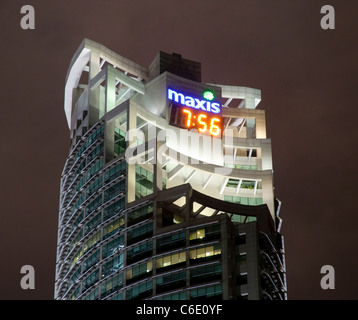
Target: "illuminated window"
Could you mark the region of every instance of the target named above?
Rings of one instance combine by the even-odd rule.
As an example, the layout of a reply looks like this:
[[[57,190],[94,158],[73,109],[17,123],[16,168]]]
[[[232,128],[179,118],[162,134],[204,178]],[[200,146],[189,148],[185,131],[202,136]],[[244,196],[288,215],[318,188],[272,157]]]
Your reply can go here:
[[[196,230],[190,233],[189,241],[190,240],[203,239],[205,236],[205,229],[200,229]]]
[[[127,269],[126,276],[127,280],[135,279],[145,275],[151,274],[153,263],[152,265],[152,261],[148,261],[148,262],[143,263],[136,266],[128,270]]]
[[[219,244],[205,247],[203,247],[191,250],[190,253],[190,259],[194,259],[192,260],[203,258],[211,257],[222,254],[221,253],[221,249]]]
[[[157,258],[156,263],[156,267],[159,268],[166,267],[184,262],[186,261],[186,255],[185,251],[183,252],[179,252],[169,255],[163,257]]]
[[[190,231],[189,238],[190,242],[193,243],[199,242],[202,240],[210,240],[217,239],[221,237],[221,228],[220,224],[213,224],[215,225],[211,225],[193,230]]]

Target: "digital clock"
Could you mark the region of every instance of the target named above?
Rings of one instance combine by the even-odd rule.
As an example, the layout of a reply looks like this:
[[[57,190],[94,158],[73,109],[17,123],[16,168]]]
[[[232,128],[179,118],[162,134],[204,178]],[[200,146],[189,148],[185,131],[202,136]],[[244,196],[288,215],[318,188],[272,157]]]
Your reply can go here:
[[[200,133],[210,135],[216,137],[222,137],[223,120],[221,116],[221,106],[219,102],[214,101],[215,97],[213,92],[209,90],[204,91],[203,96],[204,99],[185,94],[172,89],[168,89],[168,99],[174,102],[171,105],[170,124],[182,128],[190,130],[191,129],[195,129]]]
[[[206,134],[216,137],[222,137],[222,118],[215,114],[205,112],[201,111],[197,111],[192,109],[172,104],[170,124],[178,127],[190,130],[191,129],[196,129],[199,133]]]

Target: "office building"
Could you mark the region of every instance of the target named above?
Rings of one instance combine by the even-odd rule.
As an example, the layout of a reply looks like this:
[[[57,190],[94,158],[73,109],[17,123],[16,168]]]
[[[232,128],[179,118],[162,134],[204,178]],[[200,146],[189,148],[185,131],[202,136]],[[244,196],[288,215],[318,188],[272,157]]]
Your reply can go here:
[[[69,154],[62,173],[61,182],[55,292],[55,299],[98,299],[121,300],[143,299],[166,300],[193,300],[198,298],[232,300],[287,299],[284,247],[279,214],[281,203],[274,195],[271,142],[266,136],[265,111],[257,108],[261,100],[261,90],[245,87],[204,83],[201,78],[201,64],[184,58],[178,54],[159,53],[148,67],[133,62],[95,42],[85,39],[73,57],[66,78],[64,107],[70,134]]]

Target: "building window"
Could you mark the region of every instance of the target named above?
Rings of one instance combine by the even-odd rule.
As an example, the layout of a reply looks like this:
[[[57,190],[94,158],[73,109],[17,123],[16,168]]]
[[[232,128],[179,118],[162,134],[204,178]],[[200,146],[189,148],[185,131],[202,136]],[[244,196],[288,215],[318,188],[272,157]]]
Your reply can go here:
[[[77,235],[72,242],[71,247],[71,249],[76,246],[79,241],[83,236],[83,229],[80,229],[79,233]]]
[[[104,133],[104,125],[103,125],[95,131],[89,136],[88,141],[88,145],[90,146],[93,142],[97,140],[98,138],[103,137]]]
[[[252,189],[252,191],[255,187],[255,181],[245,180],[243,180],[241,184],[241,188],[248,189]]]
[[[239,184],[240,180],[234,179],[229,179],[226,186],[227,187],[237,188],[238,184]]]
[[[101,299],[105,298],[105,297],[114,292],[122,288],[123,286],[123,273],[120,273],[120,274],[108,280],[101,285]],[[117,300],[122,300],[122,295],[121,293],[121,298]],[[119,295],[115,296],[118,297]]]
[[[83,273],[85,272],[93,266],[99,261],[100,255],[100,251],[99,249],[88,258],[84,261],[83,266]]]
[[[205,229],[203,228],[204,229],[200,229],[190,232],[190,235],[189,240],[193,240],[206,238],[205,237]]]
[[[191,290],[190,293],[190,297],[193,299],[207,297],[207,298],[212,297],[217,297],[222,295],[222,286],[221,284],[217,284],[217,285],[205,287],[203,287]]]
[[[105,182],[106,184],[112,181],[116,178],[119,177],[126,172],[126,163],[125,161],[121,161],[120,163],[115,166],[105,172],[105,177],[104,175]]]
[[[85,252],[90,249],[97,243],[100,241],[101,234],[100,231],[99,231],[88,240],[85,243],[83,248],[83,252]]]
[[[93,160],[96,156],[102,153],[103,153],[104,144],[102,141],[100,144],[96,146],[94,150],[90,152],[87,158],[88,163]]]
[[[178,272],[169,274],[158,278],[156,280],[156,289],[157,293],[169,290],[172,290],[186,285],[186,271],[181,271],[183,272]]]
[[[125,192],[125,179],[122,179],[122,180],[118,182],[112,186],[105,190],[104,195],[104,202],[108,202],[109,201],[118,195]]]
[[[138,165],[136,165],[136,187],[135,191],[136,195],[136,199],[146,196],[152,193],[153,193],[153,175],[154,174],[149,171]]]
[[[103,158],[102,158],[94,164],[87,172],[87,181],[99,171],[103,166]]]
[[[153,267],[152,261],[148,261],[148,262],[143,263],[136,266],[128,270],[127,270],[126,274],[127,284],[132,283],[132,282],[148,276],[152,274],[152,265]]]
[[[143,298],[152,294],[152,289],[153,285],[151,279],[150,281],[143,283],[127,290],[126,293],[126,300],[130,300],[135,298],[139,299]]]
[[[157,239],[157,252],[161,252],[172,249],[177,248],[181,246],[185,246],[186,242],[186,232],[181,232],[179,233],[175,233],[171,235],[161,238]]]
[[[79,224],[83,219],[83,212],[81,212],[76,219],[73,224],[71,230],[71,232],[76,229],[77,229],[77,228]]]
[[[130,226],[134,224],[147,219],[153,216],[153,205],[151,204],[146,206],[145,206],[138,209],[132,212],[128,213],[127,217],[128,217],[127,225]]]
[[[73,293],[70,298],[72,300],[74,300],[80,295],[81,291],[81,285],[78,285],[74,292]]]
[[[182,292],[180,292],[163,296],[159,297],[158,297],[154,300],[186,300],[186,292],[184,291]]]
[[[70,266],[71,269],[75,264],[81,257],[83,253],[82,249],[79,249],[72,260]]]
[[[144,239],[151,236],[153,233],[153,222],[146,224],[134,229],[127,232],[127,243],[128,245]]]
[[[87,188],[86,193],[86,199],[88,199],[88,198],[102,187],[102,176],[98,178]]]
[[[123,300],[123,293],[122,292],[112,297],[110,300]]]
[[[217,239],[221,237],[221,226],[220,224],[216,224],[214,225],[208,226],[197,229],[190,231],[189,238],[190,242],[193,243],[210,240]]]
[[[127,251],[127,265],[145,258],[152,255],[153,253],[153,245],[152,241],[150,241],[135,247],[134,248]]]
[[[124,236],[122,235],[114,239],[108,243],[102,246],[102,259],[104,259],[118,252],[124,247]]]
[[[80,276],[82,273],[82,269],[80,265],[75,272],[74,272],[69,281],[68,287],[71,287],[72,284],[76,282],[76,281]]]
[[[99,279],[99,271],[98,269],[93,272],[83,281],[82,286],[82,292],[86,291],[87,289],[96,283]]]
[[[101,194],[98,196],[92,201],[89,204],[86,208],[86,216],[88,216],[90,214],[99,207],[102,203],[102,194]]]
[[[114,156],[116,157],[119,155],[124,153],[126,149],[126,132],[122,130],[119,128],[115,127],[114,130]]]
[[[103,228],[103,240],[107,239],[108,238],[119,231],[123,229],[124,225],[124,218],[118,218],[104,227]]]
[[[114,273],[123,268],[124,254],[120,254],[120,255],[114,257],[109,261],[103,264],[102,267],[102,272],[101,277],[103,278],[113,273]]]
[[[219,244],[215,244],[210,246],[202,247],[196,249],[190,250],[190,258],[191,262],[195,262],[199,260],[205,260],[213,258],[216,258],[221,255],[221,249]]]
[[[253,206],[262,205],[263,203],[263,199],[261,198],[243,197],[231,196],[226,196],[225,194],[224,199],[224,200],[229,202],[236,203],[244,205],[248,205]]]
[[[157,269],[174,266],[181,264],[186,262],[186,252],[184,251],[180,252],[178,252],[168,255],[156,259],[156,267]]]
[[[77,153],[76,156],[76,160],[79,158],[86,149],[87,148],[87,144],[85,143],[84,143]]]
[[[74,213],[81,205],[84,202],[85,198],[85,194],[82,194],[77,201],[73,207],[72,213]]]
[[[208,265],[190,270],[190,282],[191,284],[195,284],[203,282],[207,282],[215,280],[221,279],[221,277],[222,269],[221,264],[210,264],[212,265]]]
[[[122,211],[125,207],[125,199],[123,196],[122,198],[108,206],[104,209],[103,220],[104,222],[117,214]]]

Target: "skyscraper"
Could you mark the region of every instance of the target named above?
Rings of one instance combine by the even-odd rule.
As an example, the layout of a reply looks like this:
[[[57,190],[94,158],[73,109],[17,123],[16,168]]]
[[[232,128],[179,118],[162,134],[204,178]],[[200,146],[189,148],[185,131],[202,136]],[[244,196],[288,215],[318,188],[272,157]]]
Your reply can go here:
[[[159,53],[148,68],[137,64],[92,41],[84,39],[71,61],[65,85],[65,112],[70,132],[70,152],[62,172],[60,200],[55,292],[55,299],[102,299],[123,300],[140,299],[173,300],[195,299],[204,297],[228,300],[249,299],[286,299],[286,275],[283,238],[281,234],[280,201],[274,197],[271,142],[266,136],[265,111],[256,108],[262,98],[260,90],[244,87],[201,83],[201,64],[183,58],[178,54]]]

